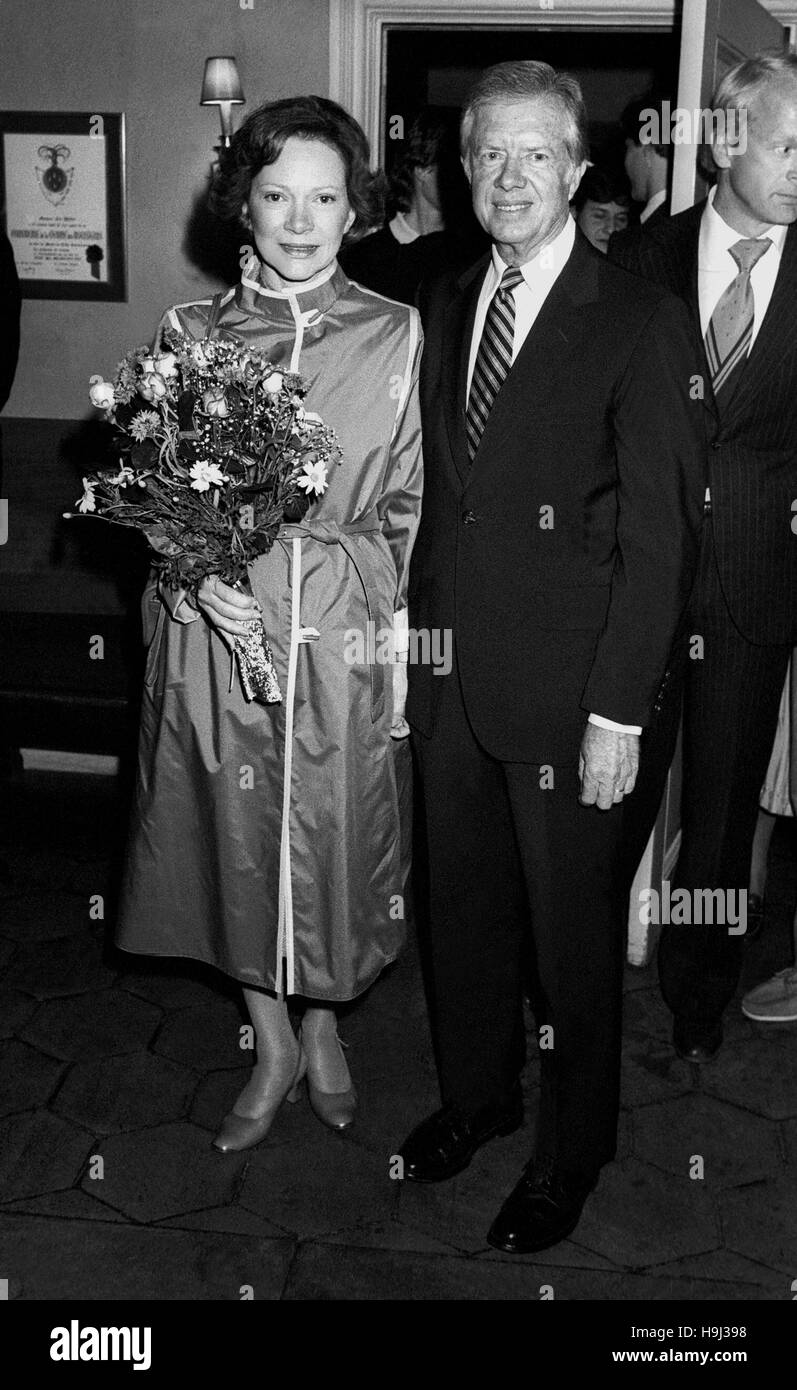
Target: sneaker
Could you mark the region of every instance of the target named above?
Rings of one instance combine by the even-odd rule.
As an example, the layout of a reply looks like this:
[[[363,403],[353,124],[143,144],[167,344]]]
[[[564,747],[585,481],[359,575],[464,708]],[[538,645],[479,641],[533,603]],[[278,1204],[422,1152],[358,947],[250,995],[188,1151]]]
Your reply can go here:
[[[743,998],[741,1007],[744,1014],[751,1020],[765,1022],[797,1022],[797,966],[783,969],[769,979],[749,991]]]

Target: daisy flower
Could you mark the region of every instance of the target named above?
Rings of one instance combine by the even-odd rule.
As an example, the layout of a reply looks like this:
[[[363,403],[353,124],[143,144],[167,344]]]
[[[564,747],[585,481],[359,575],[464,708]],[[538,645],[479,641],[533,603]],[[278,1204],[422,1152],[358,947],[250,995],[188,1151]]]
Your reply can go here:
[[[81,498],[76,504],[81,513],[96,512],[96,502],[91,481],[86,477],[82,477],[84,492]]]
[[[148,437],[152,437],[161,422],[160,417],[156,411],[141,411],[132,418],[128,427],[129,432],[137,442],[141,442]]]
[[[192,481],[190,485],[192,489],[201,492],[205,492],[212,486],[222,486],[228,479],[217,465],[204,460],[196,463],[189,470]]]
[[[308,494],[312,491],[319,497],[327,488],[327,470],[324,462],[318,461],[313,463],[305,463],[302,470],[303,475],[297,479],[298,486],[304,489]]]

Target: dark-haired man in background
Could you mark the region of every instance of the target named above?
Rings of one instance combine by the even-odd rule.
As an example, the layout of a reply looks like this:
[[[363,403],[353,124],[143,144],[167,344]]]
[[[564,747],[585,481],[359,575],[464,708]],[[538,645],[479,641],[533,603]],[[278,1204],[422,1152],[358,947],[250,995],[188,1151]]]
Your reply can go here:
[[[667,141],[651,139],[648,133],[651,113],[659,117],[663,103],[649,96],[630,102],[624,110],[620,121],[625,141],[624,167],[631,186],[631,197],[640,205],[639,222],[615,233],[611,246],[618,252],[628,252],[637,242],[641,233],[668,219],[668,194],[672,163],[672,145]]]

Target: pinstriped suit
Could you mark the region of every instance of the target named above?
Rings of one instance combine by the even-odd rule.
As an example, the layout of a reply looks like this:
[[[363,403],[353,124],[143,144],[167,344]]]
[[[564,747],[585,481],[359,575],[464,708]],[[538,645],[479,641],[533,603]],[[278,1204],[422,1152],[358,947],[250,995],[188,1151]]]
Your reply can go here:
[[[758,798],[776,728],[778,706],[791,646],[797,641],[797,536],[791,531],[792,503],[797,501],[797,226],[787,232],[776,283],[761,328],[729,400],[719,409],[710,389],[710,375],[704,358],[709,431],[708,470],[712,506],[704,531],[699,575],[683,639],[699,634],[705,643],[702,659],[690,659],[685,639],[677,645],[658,727],[644,738],[640,783],[627,808],[638,829],[634,849],[640,853],[656,813],[677,731],[680,690],[684,690],[684,775],[682,849],[674,883],[686,888],[747,888]],[[716,1021],[735,991],[741,962],[741,938],[719,931],[670,926],[663,935],[659,959],[663,991],[673,1011],[696,1024]],[[704,203],[655,226],[630,247],[612,243],[609,254],[628,269],[678,294],[685,301],[702,352],[698,290],[698,244]]]

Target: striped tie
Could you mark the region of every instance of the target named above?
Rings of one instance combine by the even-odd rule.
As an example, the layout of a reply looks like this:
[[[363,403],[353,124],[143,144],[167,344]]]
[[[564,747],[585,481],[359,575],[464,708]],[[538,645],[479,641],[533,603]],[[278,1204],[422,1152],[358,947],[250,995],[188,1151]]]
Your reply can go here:
[[[513,290],[523,279],[521,271],[516,267],[505,270],[498,288],[489,305],[474,367],[466,413],[466,426],[469,454],[472,461],[478,448],[489,414],[499,390],[512,364],[515,312]]]
[[[742,239],[729,248],[732,257],[739,267],[739,272],[722,294],[712,315],[705,337],[706,350],[715,397],[727,391],[728,384],[738,368],[744,364],[750,348],[754,322],[754,296],[750,278],[752,269],[773,242],[768,238],[755,239]]]

